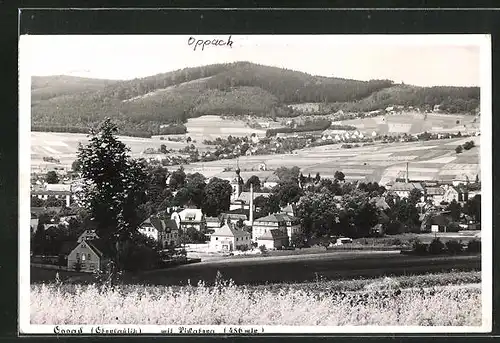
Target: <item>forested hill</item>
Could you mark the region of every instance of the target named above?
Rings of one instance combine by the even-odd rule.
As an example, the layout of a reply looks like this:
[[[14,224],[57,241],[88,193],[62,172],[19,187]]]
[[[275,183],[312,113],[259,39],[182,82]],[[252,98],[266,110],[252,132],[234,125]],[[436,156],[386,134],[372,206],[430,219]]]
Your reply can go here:
[[[364,111],[382,108],[389,104],[394,105],[430,106],[441,105],[452,112],[470,111],[479,105],[479,87],[435,87],[429,88],[395,85],[389,80],[361,81],[311,75],[301,72],[243,62],[236,62],[183,69],[139,79],[123,81],[98,80],[68,77],[33,77],[32,94],[32,124],[35,129],[79,132],[80,128],[86,129],[106,116],[116,119],[124,132],[137,135],[141,132],[158,133],[161,124],[182,124],[189,118],[205,114],[277,116],[290,116],[297,115],[287,104],[308,103],[321,103],[323,111],[343,110]],[[170,133],[183,131],[179,127],[172,127]]]

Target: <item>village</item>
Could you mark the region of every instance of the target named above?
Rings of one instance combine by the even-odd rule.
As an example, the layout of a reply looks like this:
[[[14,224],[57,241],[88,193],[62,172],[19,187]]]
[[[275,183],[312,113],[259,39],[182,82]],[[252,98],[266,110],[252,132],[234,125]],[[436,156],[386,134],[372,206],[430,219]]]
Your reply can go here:
[[[303,219],[297,212],[298,203],[303,200],[281,203],[277,210],[262,214],[262,206],[269,206],[266,202],[282,184],[286,184],[277,174],[276,170],[269,170],[262,164],[257,171],[243,171],[239,169],[224,171],[211,178],[227,181],[231,186],[230,203],[229,209],[216,216],[209,216],[201,209],[189,202],[180,206],[171,206],[160,212],[153,213],[137,227],[137,231],[155,243],[163,253],[165,266],[224,258],[230,258],[234,255],[246,256],[265,255],[277,251],[304,249],[313,245],[323,245],[328,248],[353,246],[353,238],[343,235],[314,235],[316,239],[304,235]],[[477,214],[480,210],[480,181],[478,177],[470,183],[457,180],[441,181],[426,181],[410,179],[408,168],[393,181],[384,185],[346,182],[343,173],[337,171],[335,180],[321,179],[320,175],[306,177],[301,174],[294,182],[302,189],[316,190],[321,185],[335,184],[344,187],[348,186],[364,191],[371,187],[375,192],[363,193],[376,211],[375,221],[365,237],[387,237],[401,231],[392,227],[390,202],[396,198],[406,201],[413,197],[418,197],[409,203],[418,217],[418,227],[410,231],[416,235],[458,232],[475,232],[475,238],[480,239],[480,219]],[[32,244],[32,266],[86,272],[93,272],[100,269],[110,258],[95,230],[79,227],[77,236],[66,233],[74,228],[78,218],[78,199],[82,182],[77,172],[69,173],[50,171],[44,176],[32,175],[31,235],[49,245],[58,240],[57,233],[61,230],[66,232],[64,239],[72,238],[56,244],[56,251],[49,249],[33,251],[39,243]],[[343,205],[343,195],[336,195],[332,197],[339,210]],[[169,174],[165,181],[167,187],[172,184],[172,177],[177,171]]]

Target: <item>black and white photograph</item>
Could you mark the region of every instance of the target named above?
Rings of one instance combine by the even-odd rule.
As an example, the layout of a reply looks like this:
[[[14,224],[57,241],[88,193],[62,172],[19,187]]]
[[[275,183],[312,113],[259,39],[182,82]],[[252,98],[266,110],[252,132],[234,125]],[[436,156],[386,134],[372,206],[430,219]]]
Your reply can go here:
[[[64,334],[180,334],[362,333],[448,333],[491,332],[492,322],[492,259],[491,44],[489,35],[246,35],[235,34],[193,35],[21,35],[19,43],[20,100],[19,127],[19,326],[21,333]]]

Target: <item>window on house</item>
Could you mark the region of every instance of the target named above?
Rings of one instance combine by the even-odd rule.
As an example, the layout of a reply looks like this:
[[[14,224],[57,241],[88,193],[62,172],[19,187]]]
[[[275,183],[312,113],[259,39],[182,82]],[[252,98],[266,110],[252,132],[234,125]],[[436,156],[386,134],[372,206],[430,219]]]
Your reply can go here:
[[[216,237],[216,240],[218,240],[218,237]]]
[[[76,259],[79,259],[80,255],[77,251],[76,255]]]
[[[85,261],[86,257],[84,253],[82,253],[82,261]]]
[[[88,260],[91,260],[91,255],[89,252],[87,255]]]

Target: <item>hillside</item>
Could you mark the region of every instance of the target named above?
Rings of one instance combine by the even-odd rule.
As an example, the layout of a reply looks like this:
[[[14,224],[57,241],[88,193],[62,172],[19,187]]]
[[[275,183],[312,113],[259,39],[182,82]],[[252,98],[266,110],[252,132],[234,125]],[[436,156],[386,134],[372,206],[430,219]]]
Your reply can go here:
[[[465,112],[478,106],[479,98],[479,88],[437,87],[427,88],[398,85],[389,80],[361,81],[311,75],[301,72],[243,62],[236,62],[183,69],[139,79],[123,81],[95,80],[62,76],[33,78],[32,93],[32,130],[50,131],[85,132],[105,117],[115,118],[123,134],[146,136],[153,134],[184,133],[185,129],[182,125],[188,119],[208,114],[229,116],[252,115],[267,117],[287,117],[300,115],[300,112],[287,105],[305,103],[320,103],[320,113],[328,113],[339,109],[361,111],[383,108],[391,104],[401,104],[431,107],[439,103],[446,112]],[[170,128],[159,128],[165,124],[173,124]]]
[[[32,102],[35,102],[49,99],[65,95],[86,92],[100,91],[104,89],[104,87],[117,81],[101,79],[95,79],[61,75],[56,76],[32,76],[31,89]]]

